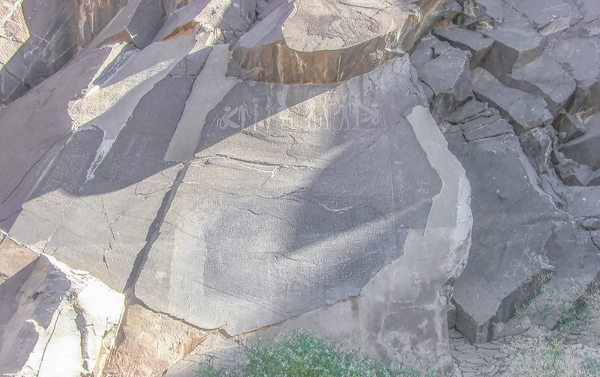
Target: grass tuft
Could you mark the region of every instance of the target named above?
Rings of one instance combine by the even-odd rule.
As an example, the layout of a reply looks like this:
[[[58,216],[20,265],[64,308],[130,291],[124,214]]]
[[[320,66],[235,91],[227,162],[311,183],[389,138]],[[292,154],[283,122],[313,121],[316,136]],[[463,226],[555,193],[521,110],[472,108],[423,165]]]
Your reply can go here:
[[[266,377],[374,377],[431,377],[443,375],[441,371],[422,368],[418,365],[398,363],[392,365],[360,356],[358,350],[345,351],[341,349],[341,345],[333,341],[325,341],[318,338],[312,332],[304,330],[296,330],[291,333],[287,334],[281,342],[268,341],[264,343],[259,343],[245,350],[246,363],[233,367],[215,368],[210,359],[201,365],[198,376],[203,377]]]

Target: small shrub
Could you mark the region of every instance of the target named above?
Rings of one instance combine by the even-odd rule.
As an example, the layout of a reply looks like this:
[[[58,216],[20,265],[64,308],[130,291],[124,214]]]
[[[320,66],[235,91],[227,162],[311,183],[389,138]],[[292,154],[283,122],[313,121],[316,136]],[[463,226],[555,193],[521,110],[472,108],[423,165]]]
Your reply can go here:
[[[260,343],[245,349],[246,364],[233,367],[216,369],[210,360],[202,365],[197,376],[208,377],[311,377],[390,377],[394,376],[419,377],[431,377],[443,374],[439,371],[419,368],[415,365],[405,365],[401,363],[395,366],[360,356],[357,350],[343,351],[338,343],[331,341],[324,341],[314,336],[312,332],[301,330],[296,330],[284,337],[283,341]]]

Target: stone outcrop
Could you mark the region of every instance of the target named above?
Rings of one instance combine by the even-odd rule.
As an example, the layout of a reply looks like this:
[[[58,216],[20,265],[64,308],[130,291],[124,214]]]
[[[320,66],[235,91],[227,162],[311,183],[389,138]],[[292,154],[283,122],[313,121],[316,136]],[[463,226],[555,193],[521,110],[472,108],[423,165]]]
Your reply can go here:
[[[441,40],[425,37],[410,55],[423,82],[440,82],[447,73],[424,72],[418,68],[447,51],[444,41],[471,54],[471,61],[481,62],[481,67],[472,66],[471,79],[475,99],[461,106],[440,120],[451,150],[465,167],[473,190],[472,210],[474,218],[473,243],[467,268],[455,283],[454,303],[457,308],[456,326],[471,342],[486,342],[524,329],[512,319],[517,309],[544,300],[543,296],[535,298],[535,289],[541,276],[553,276],[545,285],[546,292],[563,292],[574,280],[583,287],[596,280],[600,269],[594,224],[600,213],[593,205],[597,190],[591,186],[597,184],[596,147],[593,152],[596,122],[595,87],[600,79],[597,62],[581,56],[585,47],[587,56],[595,56],[595,36],[588,32],[598,14],[591,2],[555,1],[544,5],[531,1],[508,2],[482,0],[465,7],[464,15],[457,18],[458,26],[436,28],[433,33]],[[545,325],[553,326],[559,318],[547,318]],[[430,101],[434,115],[438,106],[434,97]],[[442,113],[446,114],[447,107],[441,106]],[[530,318],[539,324],[540,318]]]
[[[2,98],[7,105],[0,109],[0,250],[0,363],[3,373],[37,374],[62,361],[66,375],[193,376],[198,362],[210,356],[222,361],[236,353],[240,345],[303,327],[361,349],[363,354],[382,359],[420,359],[449,370],[448,322],[472,342],[482,343],[527,330],[527,322],[554,326],[560,318],[531,317],[525,324],[514,319],[517,310],[543,301],[548,294],[566,291],[574,276],[583,288],[596,281],[600,270],[600,157],[598,153],[600,80],[600,8],[595,0],[466,0],[410,1],[222,0],[108,1],[56,2],[42,21],[35,1],[9,3],[0,26]],[[64,342],[67,361],[49,356]],[[536,296],[543,281],[546,294]]]
[[[453,283],[465,266],[471,231],[470,190],[464,170],[448,150],[408,56],[423,17],[441,18],[460,9],[446,3],[421,9],[412,3],[356,1],[328,3],[320,12],[312,1],[207,1],[159,3],[131,0],[63,69],[0,112],[9,139],[4,142],[10,153],[3,154],[2,225],[12,238],[39,253],[95,275],[113,289],[130,296],[117,347],[106,369],[106,374],[154,375],[168,368],[209,338],[223,340],[223,350],[232,339],[254,339],[266,329],[314,328],[322,336],[352,340],[369,355],[381,358],[428,358],[439,367],[450,368],[446,318]],[[455,48],[424,68],[433,70],[449,62],[456,66],[435,93],[445,110],[436,116],[441,118],[471,97],[468,55]],[[23,119],[23,110],[35,104],[39,110]],[[268,57],[260,52],[274,48],[282,54]],[[287,59],[287,55],[306,58],[302,65]],[[330,326],[341,318],[347,318],[344,325]],[[148,339],[140,350],[140,338]],[[263,56],[251,63],[248,57]],[[155,336],[168,331],[171,337]]]

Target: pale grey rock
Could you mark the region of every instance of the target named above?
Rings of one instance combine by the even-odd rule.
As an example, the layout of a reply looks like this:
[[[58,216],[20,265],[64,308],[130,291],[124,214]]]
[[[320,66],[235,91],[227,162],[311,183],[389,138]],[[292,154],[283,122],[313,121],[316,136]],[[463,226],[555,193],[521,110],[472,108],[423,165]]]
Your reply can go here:
[[[514,307],[525,302],[527,298],[519,290],[528,279],[523,272],[514,270],[516,261],[520,261],[531,269],[533,275],[542,272],[540,268],[533,265],[523,251],[528,250],[534,255],[543,255],[547,254],[546,245],[549,241],[554,219],[568,217],[556,209],[550,197],[540,189],[538,176],[526,155],[522,151],[519,140],[505,125],[499,136],[492,136],[469,142],[458,132],[446,133],[450,149],[459,159],[465,168],[473,190],[472,208],[474,217],[473,242],[467,266],[461,276],[456,280],[454,288],[454,302],[457,309],[456,328],[472,342],[484,342],[492,340],[499,335],[494,324],[507,322],[514,315]],[[478,130],[484,131],[491,124],[504,122],[493,116],[489,118],[477,118],[457,126],[471,132]],[[505,274],[514,274],[512,279],[506,279]]]
[[[4,375],[45,375],[78,376],[102,373],[108,355],[115,342],[125,305],[124,296],[108,287],[87,273],[70,269],[62,263],[51,258],[43,256],[37,262],[30,275],[20,288],[16,295],[2,298],[2,306],[16,304],[19,308],[9,317],[3,317],[0,329],[0,372]]]
[[[574,160],[582,164],[588,165],[594,171],[600,168],[600,148],[598,147],[600,142],[600,113],[591,117],[585,121],[587,129],[587,132],[583,136],[564,144],[560,147],[560,151],[565,154],[565,156]]]
[[[433,34],[440,39],[449,43],[453,46],[471,52],[470,63],[471,69],[477,68],[490,50],[491,50],[494,40],[477,31],[475,31],[459,28],[437,28],[433,30]]]
[[[442,121],[455,109],[474,95],[471,86],[471,80],[469,60],[467,53],[455,48],[446,52],[417,68],[419,79],[430,89],[433,94],[433,98],[429,101],[432,107],[432,114],[438,123]]]
[[[543,126],[552,119],[552,114],[548,111],[546,102],[542,99],[516,89],[505,86],[487,71],[479,67],[472,72],[473,82],[473,90],[480,101],[485,101],[499,110],[501,114],[509,120],[518,134],[535,127]]]
[[[600,230],[600,219],[598,218],[586,218],[588,219],[584,219],[581,223],[581,226],[585,229],[591,231],[595,231]]]
[[[504,82],[509,86],[544,98],[547,102],[549,111],[555,115],[564,109],[567,102],[575,91],[576,87],[576,82],[556,61],[547,55],[543,56],[524,66],[514,70],[511,74],[506,77]]]
[[[481,31],[486,35],[495,41],[491,50],[482,63],[482,67],[493,74],[496,78],[501,78],[510,73],[515,69],[519,68],[533,61],[542,55],[546,45],[545,38],[532,28],[528,20],[524,16],[518,15],[513,19],[506,20],[498,27],[488,30]]]
[[[563,66],[577,82],[577,88],[573,102],[568,109],[570,113],[575,114],[581,111],[586,111],[597,112],[600,108],[598,100],[600,97],[600,62],[596,59],[589,59],[589,56],[597,56],[600,52],[600,38],[580,38],[576,28],[568,31],[561,35],[547,52],[551,56]]]
[[[411,134],[402,125],[403,113],[422,101],[416,88],[405,93],[383,85],[385,81],[398,80],[413,88],[409,59],[399,59],[363,77],[359,77],[339,86],[306,87],[239,82],[207,116],[194,161],[188,166],[157,240],[153,245],[136,289],[136,295],[148,305],[204,328],[221,327],[232,335],[260,328],[323,305],[355,296],[379,269],[399,257],[408,229],[424,227],[431,201],[439,187],[439,180],[424,158],[418,163],[418,143],[411,157],[413,169],[421,169],[423,190],[410,194],[402,182],[402,199],[383,189],[397,185],[393,180],[384,186],[370,185],[381,181],[380,163],[390,158],[401,161],[396,149],[388,150],[387,143],[390,137],[402,139]],[[211,303],[199,309],[186,304],[190,281],[198,281],[200,285],[193,293],[194,299]],[[356,164],[363,165],[361,175],[372,174],[371,178],[362,177],[351,187],[346,178]],[[388,97],[403,105],[396,112],[385,105]],[[180,249],[198,250],[194,255],[163,253]],[[411,209],[400,210],[407,201],[421,203]],[[397,213],[394,227],[386,219],[392,213]],[[332,202],[332,192],[348,192]],[[198,213],[212,213],[211,219],[196,217]],[[386,176],[409,174],[386,170]],[[359,243],[349,250],[345,245],[351,240]],[[264,270],[259,279],[255,272],[261,266]],[[194,87],[202,96],[207,94],[201,87]],[[264,235],[260,229],[277,229]],[[174,279],[182,274],[189,279]],[[213,177],[211,181],[204,180],[205,175]],[[241,255],[248,257],[240,264]],[[352,233],[360,230],[362,237]],[[368,260],[361,256],[373,254]],[[405,195],[417,195],[410,200]]]
[[[207,116],[194,162],[189,163],[157,239],[153,244],[135,288],[135,295],[149,306],[204,328],[220,328],[233,336],[284,321],[283,328],[308,327],[325,336],[356,340],[368,354],[379,357],[396,357],[412,343],[412,354],[435,353],[443,366],[449,361],[444,338],[447,297],[452,279],[460,272],[468,245],[469,224],[468,189],[456,161],[448,156],[438,129],[426,108],[413,110],[407,121],[402,119],[424,99],[416,87],[407,57],[392,61],[363,77],[358,77],[336,86],[314,87],[241,82],[235,86]],[[409,229],[421,229],[428,238],[430,227],[433,247],[424,264],[420,237]],[[396,161],[393,166],[405,166],[407,170],[390,167],[389,184],[381,186],[381,161]],[[422,189],[408,190],[410,171],[419,171]],[[355,296],[362,320],[350,320],[353,305],[347,299]],[[393,290],[394,304],[374,293],[383,289]],[[408,334],[425,321],[431,324],[422,336]],[[410,153],[400,152],[400,140],[412,140]],[[440,179],[430,165],[444,162],[448,167],[435,169],[445,175]],[[418,271],[420,284],[411,280],[409,270]],[[361,166],[361,178],[346,180],[356,172],[356,166]],[[206,302],[202,307],[190,307],[189,300]],[[449,258],[446,267],[435,267],[441,259]],[[198,250],[193,256],[178,251],[185,249]],[[392,97],[396,107],[382,105]],[[404,83],[399,86],[385,86],[391,81]],[[408,201],[419,205],[401,209]],[[449,245],[445,231],[454,234]],[[434,294],[413,296],[419,290]],[[408,312],[399,308],[411,301]],[[315,316],[323,318],[315,329]],[[403,194],[397,197],[387,187]],[[440,192],[442,182],[448,191]],[[410,155],[410,163],[401,162]],[[385,219],[394,216],[394,224]]]

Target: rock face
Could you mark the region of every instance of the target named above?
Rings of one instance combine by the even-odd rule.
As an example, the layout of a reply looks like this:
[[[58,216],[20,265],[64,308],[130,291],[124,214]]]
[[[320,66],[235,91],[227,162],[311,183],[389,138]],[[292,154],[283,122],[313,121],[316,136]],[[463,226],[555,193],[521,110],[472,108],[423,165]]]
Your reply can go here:
[[[473,342],[484,342],[527,329],[513,317],[518,309],[546,299],[536,294],[543,276],[547,293],[566,291],[574,276],[583,287],[597,280],[600,269],[600,158],[598,154],[600,79],[599,8],[595,0],[499,1],[248,0],[93,1],[9,4],[2,8],[2,99],[7,105],[0,109],[0,228],[0,317],[2,321],[0,364],[9,373],[43,373],[61,359],[51,357],[63,341],[69,360],[64,375],[190,376],[206,355],[223,359],[242,343],[300,328],[310,329],[381,359],[423,359],[449,370],[448,321]],[[126,312],[111,360],[97,345],[114,343],[127,295]],[[87,298],[91,292],[111,303],[97,309]],[[531,317],[528,322],[552,326],[560,319]]]
[[[0,173],[7,180],[1,191],[1,223],[13,239],[38,253],[94,275],[113,289],[129,295],[129,304],[116,349],[104,374],[146,376],[160,374],[208,338],[252,339],[275,329],[312,328],[322,336],[351,340],[367,354],[380,358],[426,358],[440,368],[450,368],[446,318],[453,282],[465,267],[471,232],[470,189],[464,170],[452,154],[427,107],[427,99],[406,52],[412,48],[423,19],[438,19],[458,10],[452,3],[423,5],[423,10],[409,2],[384,2],[242,1],[151,2],[130,0],[105,28],[89,41],[68,65],[15,102],[0,110],[0,124],[6,128]],[[471,97],[468,55],[455,48],[425,68],[434,70],[448,63],[455,67],[435,92],[445,109],[435,116],[441,118]],[[38,110],[24,117],[24,109],[36,105]]]
[[[24,1],[20,0],[3,0],[0,4],[0,105],[12,102],[45,79],[51,76],[61,68],[97,34],[101,31],[127,2],[127,0],[79,0],[75,1],[43,0]]]

